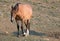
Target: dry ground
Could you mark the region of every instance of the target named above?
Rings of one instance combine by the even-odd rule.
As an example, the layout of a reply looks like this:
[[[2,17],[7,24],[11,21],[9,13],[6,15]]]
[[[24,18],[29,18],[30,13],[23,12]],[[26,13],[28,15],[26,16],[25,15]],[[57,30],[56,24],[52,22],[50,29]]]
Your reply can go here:
[[[59,41],[60,39],[60,0],[0,0],[0,41]],[[33,16],[31,20],[31,25],[30,36],[26,37],[19,36],[21,37],[18,38],[16,37],[17,33],[17,30],[15,20],[12,24],[10,21],[10,17],[11,5],[15,5],[17,2],[18,4],[18,2],[31,4],[32,6],[33,12]],[[5,33],[9,32],[8,33],[8,34]],[[21,31],[20,32],[21,34]]]

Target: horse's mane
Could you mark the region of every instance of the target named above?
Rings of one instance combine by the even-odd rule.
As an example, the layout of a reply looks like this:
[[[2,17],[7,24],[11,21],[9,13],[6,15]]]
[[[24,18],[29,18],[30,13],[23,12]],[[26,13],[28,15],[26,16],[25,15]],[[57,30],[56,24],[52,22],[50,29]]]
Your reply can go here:
[[[19,4],[21,4],[21,3],[17,3],[13,8],[13,10],[18,11],[18,8]]]

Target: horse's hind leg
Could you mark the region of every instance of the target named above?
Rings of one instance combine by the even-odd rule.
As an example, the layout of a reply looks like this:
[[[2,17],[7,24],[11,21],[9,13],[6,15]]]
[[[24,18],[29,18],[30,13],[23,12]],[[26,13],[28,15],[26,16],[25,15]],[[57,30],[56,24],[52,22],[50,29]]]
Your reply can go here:
[[[25,24],[26,26],[26,33],[25,34],[26,36],[29,35],[30,27],[30,20],[27,20],[27,24]]]
[[[26,31],[27,29],[27,35],[29,35],[30,27],[30,20],[27,20],[27,26]]]

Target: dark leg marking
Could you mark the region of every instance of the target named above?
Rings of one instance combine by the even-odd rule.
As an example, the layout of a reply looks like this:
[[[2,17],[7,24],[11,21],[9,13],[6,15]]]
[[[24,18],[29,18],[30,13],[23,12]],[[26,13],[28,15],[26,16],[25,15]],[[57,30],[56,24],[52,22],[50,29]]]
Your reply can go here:
[[[30,30],[30,22],[31,21],[27,20],[27,29]]]
[[[21,27],[22,35],[25,36],[24,34],[23,27],[24,22],[22,20],[21,22]]]
[[[19,21],[16,21],[17,25],[17,31],[18,29],[17,37],[19,37]]]
[[[21,24],[21,28],[22,34],[24,33],[23,30],[23,24]]]

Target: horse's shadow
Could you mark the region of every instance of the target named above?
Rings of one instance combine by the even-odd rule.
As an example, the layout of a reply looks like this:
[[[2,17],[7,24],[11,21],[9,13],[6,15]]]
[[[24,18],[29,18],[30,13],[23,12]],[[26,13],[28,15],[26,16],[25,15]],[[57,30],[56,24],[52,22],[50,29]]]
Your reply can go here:
[[[46,36],[46,34],[41,32],[37,32],[32,30],[30,30],[30,35],[41,36]],[[13,32],[13,35],[16,36],[17,36],[17,32]],[[21,31],[19,33],[21,36]]]
[[[30,31],[30,35],[41,36],[45,36],[46,34],[41,32],[37,32],[32,30]]]

